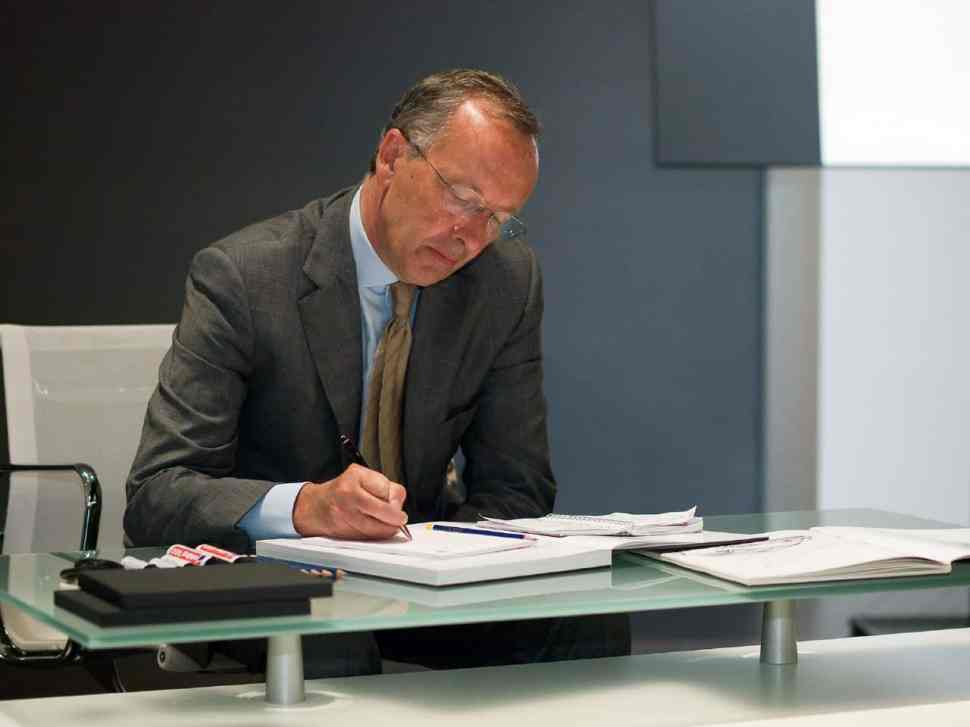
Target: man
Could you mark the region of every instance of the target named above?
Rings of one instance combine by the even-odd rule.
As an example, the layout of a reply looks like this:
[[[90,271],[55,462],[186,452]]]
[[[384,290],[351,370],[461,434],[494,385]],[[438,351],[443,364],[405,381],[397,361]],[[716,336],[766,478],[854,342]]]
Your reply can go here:
[[[387,538],[406,523],[435,519],[477,520],[480,513],[511,517],[538,516],[551,511],[555,487],[549,463],[540,340],[542,301],[540,272],[518,216],[538,178],[538,123],[515,89],[503,79],[483,71],[459,70],[432,75],[409,90],[392,112],[363,184],[236,233],[197,254],[189,272],[184,310],[148,408],[141,444],[129,478],[125,530],[132,544],[216,542],[239,548],[265,537],[326,535],[341,538]],[[481,636],[493,626],[482,625],[474,638],[491,638],[473,663],[498,663],[516,648],[519,660],[622,652],[629,647],[626,621],[605,631],[600,619],[571,619],[505,627],[500,638]],[[432,630],[380,634],[383,652],[421,651],[425,662],[440,666],[430,645],[438,632],[443,653],[456,632]],[[452,497],[445,485],[447,467],[460,446],[466,459],[464,502]],[[317,673],[353,673],[372,669],[358,660],[361,635],[348,635],[345,666]],[[339,442],[341,433],[359,440],[370,468],[355,465]]]

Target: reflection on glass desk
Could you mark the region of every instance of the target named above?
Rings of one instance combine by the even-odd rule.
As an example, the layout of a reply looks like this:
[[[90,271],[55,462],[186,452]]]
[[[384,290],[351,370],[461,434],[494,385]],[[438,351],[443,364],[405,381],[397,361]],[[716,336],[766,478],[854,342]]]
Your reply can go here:
[[[8,555],[0,558],[0,598],[26,610],[29,614],[56,627],[83,646],[91,649],[286,635],[328,633],[617,612],[628,612],[748,603],[766,603],[762,658],[771,664],[793,663],[796,658],[793,601],[891,590],[970,586],[970,563],[957,563],[951,574],[941,575],[749,588],[622,552],[615,554],[612,568],[437,588],[351,574],[336,584],[333,597],[314,600],[311,615],[244,619],[215,622],[100,628],[53,606],[53,592],[59,585],[59,571],[69,566],[78,553]],[[825,525],[851,525],[881,527],[944,527],[948,525],[869,509],[709,517],[704,524],[708,529],[749,533]],[[120,558],[123,551],[98,551],[99,557]],[[129,552],[141,557],[155,553],[140,548]]]

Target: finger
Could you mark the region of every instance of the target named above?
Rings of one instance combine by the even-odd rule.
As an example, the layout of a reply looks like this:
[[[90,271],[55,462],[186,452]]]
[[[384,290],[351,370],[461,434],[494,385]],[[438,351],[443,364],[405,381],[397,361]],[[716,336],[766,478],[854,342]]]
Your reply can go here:
[[[389,503],[398,511],[402,508],[407,496],[406,489],[401,485],[391,481],[376,471],[363,470],[367,474],[361,474],[359,481],[365,490],[379,499]]]
[[[392,483],[385,476],[378,472],[364,469],[358,476],[358,481],[362,488],[375,497],[386,502],[388,501]]]
[[[378,521],[379,532],[385,533],[384,537],[388,537],[386,527],[399,528],[407,522],[407,517],[402,510],[403,499],[401,486],[391,482],[381,473],[361,467],[352,465],[346,473],[350,476],[345,478],[350,506],[362,515]],[[377,538],[377,533],[371,525],[357,522],[356,527],[364,529],[364,533]],[[388,498],[392,498],[389,503]]]
[[[357,534],[356,537],[360,539],[389,539],[395,536],[399,531],[399,525],[387,523],[376,519],[362,513],[358,513],[352,519],[352,523],[350,523]]]
[[[387,499],[388,503],[399,509],[402,508],[407,496],[407,490],[401,485],[393,482],[389,482],[389,495]]]
[[[399,505],[385,501],[373,495],[361,488],[355,502],[357,510],[361,515],[366,516],[379,522],[397,528],[407,522],[407,517]]]
[[[364,540],[385,539],[390,536],[384,534],[384,532],[392,530],[389,526],[380,524],[367,516],[355,512],[351,515],[349,514],[341,525],[344,532],[343,537],[358,540]]]

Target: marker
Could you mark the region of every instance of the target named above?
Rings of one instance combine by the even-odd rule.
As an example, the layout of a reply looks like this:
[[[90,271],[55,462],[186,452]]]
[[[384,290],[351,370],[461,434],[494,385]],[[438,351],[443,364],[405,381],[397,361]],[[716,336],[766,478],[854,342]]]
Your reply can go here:
[[[439,524],[428,524],[426,529],[439,531],[478,535],[528,540],[539,540],[534,536],[526,534],[466,527],[454,526]]]

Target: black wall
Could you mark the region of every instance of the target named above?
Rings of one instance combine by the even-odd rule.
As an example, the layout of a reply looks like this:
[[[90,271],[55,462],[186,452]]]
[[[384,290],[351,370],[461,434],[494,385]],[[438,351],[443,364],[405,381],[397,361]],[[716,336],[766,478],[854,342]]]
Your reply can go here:
[[[564,511],[652,511],[698,504],[705,515],[758,510],[761,502],[761,173],[749,170],[660,170],[653,164],[651,6],[641,0],[613,2],[338,3],[142,2],[32,3],[4,13],[16,41],[5,64],[16,76],[2,144],[7,173],[2,224],[0,321],[71,324],[175,321],[179,313],[184,276],[193,251],[244,225],[359,180],[389,109],[406,86],[430,71],[453,66],[482,66],[505,74],[519,85],[544,122],[539,186],[525,213],[544,268],[546,288],[546,365],[554,464],[561,486],[558,507]]]

